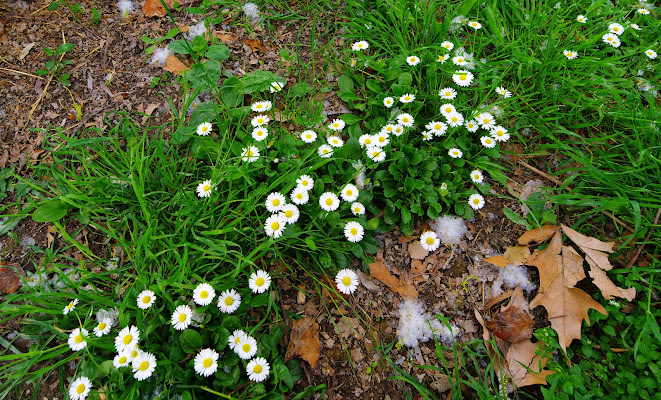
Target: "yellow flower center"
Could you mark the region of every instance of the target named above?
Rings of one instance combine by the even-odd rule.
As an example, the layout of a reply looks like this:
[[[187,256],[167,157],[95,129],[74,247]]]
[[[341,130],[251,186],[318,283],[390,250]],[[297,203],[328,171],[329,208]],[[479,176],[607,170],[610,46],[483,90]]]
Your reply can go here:
[[[452,112],[452,108],[451,107],[447,107],[446,109],[446,113],[448,113]]]
[[[285,215],[287,218],[291,218],[293,215],[293,211],[291,210],[287,210],[285,211]]]
[[[351,234],[353,235],[357,235],[358,232],[356,228],[352,228],[350,231]]]
[[[278,206],[280,203],[279,198],[278,200],[277,198],[273,200],[272,203],[273,206]]]
[[[432,245],[434,243],[434,239],[432,237],[428,237],[426,240],[426,243],[430,245]]]
[[[366,144],[371,144],[371,140],[370,138],[366,138],[365,141]]]
[[[74,307],[74,303],[72,302],[68,304],[67,307],[68,309],[72,309]]]
[[[477,174],[475,174],[474,177],[475,180],[477,180],[481,177]]]
[[[265,283],[265,279],[261,277],[259,277],[260,278],[257,278],[255,283],[257,284],[255,285],[259,287],[264,285]]]
[[[271,225],[271,229],[275,231],[279,229],[280,225],[278,222],[273,222]]]
[[[253,371],[258,374],[262,372],[263,369],[261,365],[258,364],[254,367]]]
[[[460,62],[463,62],[463,60],[464,59],[460,58],[459,57],[458,62],[462,63]]]
[[[78,394],[82,394],[85,391],[86,387],[84,384],[79,384],[76,390],[76,391]]]
[[[235,338],[234,342],[235,344],[239,344],[241,339],[239,338],[241,337],[236,337],[238,338]]]
[[[452,121],[455,122],[459,121],[458,120],[458,118],[456,117],[452,117]]]
[[[491,138],[487,138],[486,141],[487,144],[491,144],[492,143],[492,139]]]
[[[465,80],[467,79],[467,75],[466,74],[462,74],[461,76],[460,74],[460,80]]]
[[[328,149],[323,149],[323,154],[326,154],[330,151]]]
[[[249,353],[251,349],[251,348],[250,344],[247,343],[243,345],[243,348],[242,346],[244,352]]]
[[[126,345],[130,344],[132,341],[133,340],[132,335],[128,334],[123,339],[123,343]]]
[[[346,192],[347,197],[348,196],[351,196],[352,194],[352,190],[348,189]]]
[[[81,335],[77,335],[74,339],[75,342],[78,343],[82,343],[83,341],[83,337]]]
[[[203,132],[205,132],[209,129],[205,126],[203,126],[202,129]]]
[[[139,350],[135,349],[131,352],[131,356],[134,358],[136,358],[138,355],[138,351]]]
[[[203,363],[202,363],[205,368],[209,368],[212,364],[213,363],[212,359],[208,358],[204,359]]]
[[[208,297],[208,295],[209,295],[207,291],[204,290],[200,292],[200,297],[204,299]]]
[[[332,125],[336,128],[339,127],[339,123],[335,123]]]
[[[405,117],[401,119],[403,120],[401,121],[405,122],[409,122],[409,118],[407,117]]]
[[[301,183],[302,186],[307,187],[309,184],[310,183],[306,180],[303,180]]]
[[[405,100],[408,101],[410,100],[410,97],[409,96],[405,96]]]
[[[206,192],[210,190],[211,189],[209,185],[204,185],[203,187],[203,191]]]
[[[118,361],[119,361],[119,364],[123,364],[127,362],[127,357],[125,356],[121,356]]]
[[[264,123],[264,119],[263,118],[259,118],[258,121],[258,123]]]
[[[101,331],[102,331],[106,328],[106,324],[105,322],[101,322],[98,326],[98,330]]]
[[[353,210],[357,213],[359,213],[361,211],[359,207],[357,207]]]
[[[151,301],[151,297],[149,296],[144,296],[143,299],[143,303],[147,304],[148,303]]]
[[[448,97],[452,96],[451,95],[451,92],[447,91],[446,93],[445,91],[445,95]]]
[[[327,198],[325,202],[329,207],[331,204],[332,206],[333,202],[331,198]]]
[[[477,205],[481,202],[480,201],[479,198],[475,198],[473,201],[474,204]]]
[[[568,57],[572,57],[573,53],[572,52],[568,52],[567,55]]]
[[[231,306],[234,302],[233,298],[231,297],[226,297],[224,302],[226,306]]]
[[[490,119],[486,118],[484,120],[484,124],[488,124],[490,123]]]
[[[351,284],[351,280],[350,277],[346,276],[342,279],[342,283],[346,286],[349,286]]]
[[[140,363],[139,367],[140,371],[144,371],[148,369],[149,367],[149,363],[148,361],[144,361]]]
[[[302,193],[297,193],[296,196],[297,199],[301,200],[303,197]]]
[[[252,150],[248,150],[246,154],[248,155],[246,156],[253,156],[253,154]]]
[[[186,315],[183,313],[181,313],[178,317],[179,322],[183,322],[182,323],[186,321]]]

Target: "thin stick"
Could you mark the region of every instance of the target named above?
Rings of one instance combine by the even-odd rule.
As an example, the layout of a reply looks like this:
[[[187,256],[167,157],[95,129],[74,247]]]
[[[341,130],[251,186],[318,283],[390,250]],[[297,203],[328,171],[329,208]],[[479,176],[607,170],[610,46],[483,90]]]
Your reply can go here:
[[[43,77],[32,74],[17,70],[7,69],[9,68],[0,67],[0,70],[3,70],[11,73],[24,75],[32,77],[39,79],[44,79]]]
[[[626,268],[631,268],[637,260],[641,253],[645,245],[649,240],[651,236],[655,226],[653,225],[657,225],[661,216],[661,208],[658,210],[654,220],[653,224],[645,237],[643,242],[639,247],[635,255],[634,256],[627,265]]]
[[[562,182],[556,178],[552,176],[547,174],[540,170],[530,165],[523,161],[519,160],[519,164],[525,167],[549,180],[553,182],[559,186],[562,186]],[[634,229],[629,226],[626,223],[609,212],[604,210],[599,211],[613,220],[624,228],[632,233],[635,233]],[[571,191],[571,189],[567,187],[563,187],[567,191]]]

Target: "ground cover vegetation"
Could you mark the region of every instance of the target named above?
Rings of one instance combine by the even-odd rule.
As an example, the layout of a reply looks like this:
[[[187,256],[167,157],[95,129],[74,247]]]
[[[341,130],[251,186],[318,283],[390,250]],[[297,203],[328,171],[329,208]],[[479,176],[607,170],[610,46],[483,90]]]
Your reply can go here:
[[[35,343],[26,353],[5,342],[0,397],[16,395],[25,382],[39,382],[44,375],[61,373],[65,364],[78,362],[74,377],[59,376],[59,389],[71,398],[179,398],[276,399],[323,395],[323,387],[293,388],[306,371],[282,343],[289,320],[301,317],[285,310],[276,280],[306,271],[320,291],[341,292],[336,301],[351,306],[361,271],[369,273],[383,233],[398,229],[407,237],[427,221],[453,214],[469,221],[509,183],[509,176],[529,158],[541,160],[550,188],[530,198],[526,217],[505,208],[505,216],[535,232],[547,233],[534,240],[519,239],[519,252],[529,251],[517,265],[511,255],[501,267],[537,269],[538,290],[526,274],[518,283],[547,314],[532,338],[510,340],[504,349],[499,331],[485,321],[482,339],[461,343],[450,320],[426,315],[414,301],[402,315],[416,321],[416,331],[382,347],[382,362],[392,365],[393,378],[406,383],[405,397],[441,398],[388,357],[393,348],[418,347],[418,341],[433,340],[440,366],[427,366],[450,376],[452,398],[573,397],[658,398],[661,369],[658,295],[659,191],[659,70],[656,66],[659,37],[658,8],[646,1],[585,2],[447,0],[346,2],[333,26],[344,41],[343,47],[303,45],[281,57],[290,64],[290,77],[261,69],[238,76],[227,68],[234,55],[210,27],[231,22],[268,33],[274,20],[296,21],[340,5],[321,1],[293,10],[289,3],[220,3],[206,0],[192,8],[173,4],[159,17],[172,19],[172,30],[162,37],[143,37],[146,59],[164,65],[181,88],[182,101],[170,100],[171,123],[157,127],[129,112],[107,114],[108,131],[90,130],[73,138],[57,127],[40,130],[53,162],[34,166],[30,180],[5,171],[1,183],[15,195],[2,226],[8,231],[24,217],[51,224],[67,245],[60,248],[34,248],[42,260],[2,305],[3,321],[19,320],[21,337]],[[570,264],[575,274],[555,290],[579,296],[587,306],[571,318],[549,303],[552,267],[563,277]],[[62,58],[71,45],[46,52],[59,57],[39,72],[68,87],[72,83]],[[315,93],[335,91],[347,112],[327,116]],[[84,242],[90,230],[103,234],[113,248],[111,256],[94,253]],[[417,241],[427,252],[439,250],[445,232],[425,228]],[[499,299],[510,302],[502,310],[526,315],[528,303],[520,289]],[[173,17],[186,12],[199,17],[199,22],[183,31]],[[617,248],[588,240],[588,236],[619,239]],[[141,12],[120,1],[122,18]],[[319,55],[303,65],[302,52]],[[539,227],[568,221],[577,232],[567,226]],[[595,283],[585,282],[584,263]],[[528,359],[512,358],[511,354],[528,354]]]

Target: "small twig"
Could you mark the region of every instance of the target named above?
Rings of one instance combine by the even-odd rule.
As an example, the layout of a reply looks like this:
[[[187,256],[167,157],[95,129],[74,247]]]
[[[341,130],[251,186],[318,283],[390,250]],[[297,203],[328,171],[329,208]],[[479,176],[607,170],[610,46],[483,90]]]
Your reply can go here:
[[[661,208],[659,208],[656,215],[653,223],[643,241],[639,247],[636,253],[627,265],[626,268],[631,268],[637,260],[642,252],[645,245],[649,240],[653,232],[656,224],[658,225],[661,214]]]
[[[6,71],[11,73],[24,75],[32,77],[39,79],[44,79],[43,77],[32,74],[17,70],[10,69],[2,67],[0,67],[0,70]]]
[[[560,186],[564,184],[559,180],[552,176],[547,174],[523,161],[519,160],[519,164],[525,167],[549,180]],[[629,226],[626,223],[609,212],[604,210],[599,211],[613,220],[624,228],[631,232],[631,233],[635,233],[634,229]],[[564,187],[565,190],[571,192],[571,189],[567,187]]]
[[[630,350],[631,349],[619,348],[610,348],[610,350],[614,353],[620,353],[629,352]],[[602,349],[600,345],[594,345],[593,348],[600,350]]]

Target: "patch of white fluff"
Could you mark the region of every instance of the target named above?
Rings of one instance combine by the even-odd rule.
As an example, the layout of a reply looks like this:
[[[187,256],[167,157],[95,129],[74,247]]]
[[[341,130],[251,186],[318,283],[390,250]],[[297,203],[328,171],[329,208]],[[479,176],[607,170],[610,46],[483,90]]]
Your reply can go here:
[[[438,235],[442,243],[449,244],[459,244],[466,233],[467,229],[464,219],[454,216],[445,215],[431,221],[430,226]]]
[[[164,65],[166,60],[169,56],[173,54],[171,50],[167,47],[163,48],[159,48],[154,51],[152,55],[151,62],[151,64]]]
[[[243,4],[242,9],[248,18],[249,18],[255,23],[261,22],[260,21],[260,14],[258,6],[254,3],[250,2]]]
[[[96,314],[97,321],[101,322],[104,318],[109,318],[112,322],[113,327],[118,325],[119,312],[118,308],[114,308],[108,310],[104,309],[100,309]]]
[[[119,0],[117,4],[121,18],[125,18],[129,16],[130,14],[135,8],[134,4],[133,4],[132,0]]]
[[[205,25],[205,21],[203,20],[197,24],[189,28],[188,32],[187,33],[187,38],[192,41],[195,37],[200,36],[204,36],[208,33],[208,29]]]
[[[538,287],[530,281],[530,277],[527,269],[523,266],[516,266],[511,264],[501,269],[498,277],[494,280],[492,290],[492,297],[498,296],[504,292],[502,286],[504,285],[508,288],[513,288],[518,286],[525,291],[530,292]]]
[[[418,347],[420,342],[425,342],[434,337],[445,344],[451,344],[458,332],[456,328],[450,329],[444,325],[437,319],[424,312],[424,306],[419,300],[405,300],[400,303],[399,312],[399,323],[397,333],[401,342],[408,347],[413,348]]]

